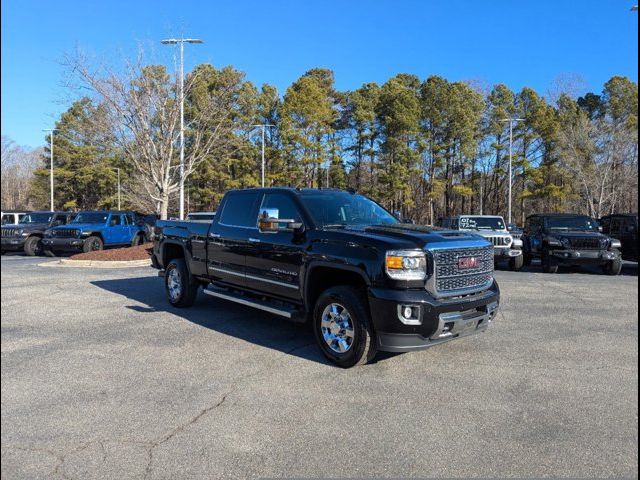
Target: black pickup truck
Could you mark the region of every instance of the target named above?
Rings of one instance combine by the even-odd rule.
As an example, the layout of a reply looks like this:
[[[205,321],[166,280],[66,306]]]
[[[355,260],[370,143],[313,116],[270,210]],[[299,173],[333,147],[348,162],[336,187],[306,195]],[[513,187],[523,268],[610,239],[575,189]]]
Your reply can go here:
[[[229,191],[223,198],[212,223],[157,221],[152,261],[163,277],[168,301],[177,308],[193,305],[199,286],[209,295],[266,311],[296,321],[311,322],[318,344],[326,357],[343,368],[371,361],[378,350],[396,352],[415,350],[485,330],[496,314],[499,302],[499,288],[494,279],[493,244],[468,232],[437,230],[411,224],[403,224],[376,203],[356,193],[329,189],[266,188]]]

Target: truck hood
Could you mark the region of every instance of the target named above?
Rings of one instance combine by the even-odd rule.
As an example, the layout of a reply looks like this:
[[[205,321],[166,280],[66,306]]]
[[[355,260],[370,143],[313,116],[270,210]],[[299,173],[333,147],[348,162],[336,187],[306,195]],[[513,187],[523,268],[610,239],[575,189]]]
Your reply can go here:
[[[503,236],[507,237],[510,236],[510,233],[506,231],[502,230],[488,230],[485,229],[481,230],[462,230],[468,233],[472,233],[483,237],[488,237]]]
[[[393,243],[398,242],[412,244],[416,247],[423,248],[428,245],[434,245],[443,242],[450,244],[455,241],[468,242],[470,241],[479,244],[476,246],[486,246],[491,244],[489,242],[474,233],[454,230],[448,230],[412,224],[394,224],[390,225],[370,226],[347,226],[336,230],[351,234],[370,238],[374,237],[380,240],[387,240]]]
[[[76,223],[78,224],[73,224],[61,225],[53,228],[53,230],[62,229],[78,229],[82,230],[89,229],[93,229],[102,228],[106,226],[103,224],[81,223]]]
[[[48,223],[29,223],[27,224],[21,224],[2,226],[2,228],[10,228],[21,229],[25,231],[39,231],[47,229],[49,225]]]

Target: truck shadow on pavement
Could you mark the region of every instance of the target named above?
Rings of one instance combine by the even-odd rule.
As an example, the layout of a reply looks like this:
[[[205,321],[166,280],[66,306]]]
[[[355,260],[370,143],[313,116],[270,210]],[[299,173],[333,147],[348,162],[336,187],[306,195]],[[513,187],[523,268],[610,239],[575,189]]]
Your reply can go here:
[[[173,307],[166,301],[163,280],[157,277],[138,277],[107,280],[92,281],[91,284],[109,292],[121,295],[138,304],[125,305],[125,308],[144,314],[152,314],[160,312],[166,312],[197,325],[263,347],[269,348],[307,360],[327,365],[331,365],[322,354],[316,344],[312,329],[306,324],[294,323],[264,312],[207,296],[200,292],[193,307],[182,309]],[[378,353],[377,361],[397,355]]]

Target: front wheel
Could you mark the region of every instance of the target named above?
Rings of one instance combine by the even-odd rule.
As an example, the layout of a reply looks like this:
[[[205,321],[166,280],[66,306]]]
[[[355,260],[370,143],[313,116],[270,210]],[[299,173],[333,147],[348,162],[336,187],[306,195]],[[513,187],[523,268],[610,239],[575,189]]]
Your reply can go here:
[[[25,254],[29,256],[34,256],[42,254],[42,238],[35,236],[29,236],[25,242],[24,246],[24,250]]]
[[[83,252],[88,253],[94,251],[99,251],[104,249],[104,244],[101,238],[96,236],[89,236],[83,244]]]
[[[617,276],[621,274],[623,262],[621,258],[617,258],[609,262],[603,266],[603,270],[605,274],[613,276]]]
[[[558,269],[558,264],[552,257],[549,252],[545,251],[542,254],[542,268],[544,273],[549,273],[553,274],[557,273]]]
[[[165,288],[168,300],[174,307],[189,307],[194,304],[198,291],[199,284],[193,280],[189,272],[184,259],[175,259],[170,262],[166,268],[164,279],[165,279]]]
[[[341,367],[346,368],[367,363],[373,359],[377,352],[377,341],[372,326],[366,299],[357,289],[347,286],[329,288],[321,294],[315,305],[313,319],[313,327],[316,340],[323,354],[332,362]]]
[[[512,257],[509,261],[509,266],[511,271],[519,271],[523,268],[524,264],[524,259],[522,254],[516,257]]]

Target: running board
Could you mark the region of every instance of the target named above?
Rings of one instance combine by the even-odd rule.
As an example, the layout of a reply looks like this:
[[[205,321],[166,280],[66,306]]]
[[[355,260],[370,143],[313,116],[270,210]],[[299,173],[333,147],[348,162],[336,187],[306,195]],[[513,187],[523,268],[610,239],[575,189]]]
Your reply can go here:
[[[270,302],[266,301],[263,301],[242,295],[242,294],[219,289],[210,286],[203,289],[203,292],[208,295],[226,300],[274,314],[295,321],[304,321],[304,317],[301,318],[299,310]]]

